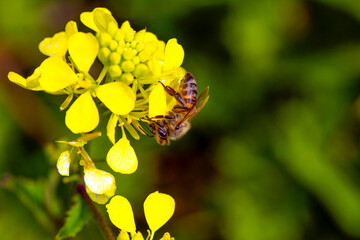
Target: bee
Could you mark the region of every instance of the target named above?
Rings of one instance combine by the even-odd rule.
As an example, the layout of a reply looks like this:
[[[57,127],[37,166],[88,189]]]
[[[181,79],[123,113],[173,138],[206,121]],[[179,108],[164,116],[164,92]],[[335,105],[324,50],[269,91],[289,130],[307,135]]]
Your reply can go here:
[[[161,83],[167,93],[176,99],[177,103],[167,114],[148,118],[150,131],[160,145],[169,145],[171,140],[177,140],[186,134],[190,128],[190,121],[202,110],[209,98],[209,87],[206,87],[198,98],[197,91],[197,84],[195,78],[190,73],[186,73],[185,77],[180,82],[179,91],[177,92],[172,88]]]

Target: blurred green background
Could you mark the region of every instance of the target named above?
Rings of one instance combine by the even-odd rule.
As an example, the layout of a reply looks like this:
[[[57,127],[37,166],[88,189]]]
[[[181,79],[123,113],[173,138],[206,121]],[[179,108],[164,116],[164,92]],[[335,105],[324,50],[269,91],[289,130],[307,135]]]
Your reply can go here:
[[[63,30],[67,20],[77,20],[80,30],[88,31],[79,21],[80,13],[101,6],[109,8],[119,23],[128,19],[135,30],[147,29],[164,41],[176,37],[185,50],[184,67],[196,77],[200,91],[209,84],[211,97],[205,108],[192,122],[192,130],[182,139],[166,147],[159,146],[153,138],[142,137],[139,141],[131,140],[139,159],[139,170],[128,177],[116,173],[117,193],[127,197],[133,206],[137,227],[144,235],[147,227],[142,208],[142,204],[147,195],[156,190],[172,195],[176,201],[175,215],[156,235],[157,240],[167,230],[177,239],[208,240],[234,239],[238,240],[360,239],[360,127],[360,2],[355,0],[329,0],[307,1],[303,0],[223,1],[217,0],[155,1],[90,1],[0,0],[0,239],[52,239],[60,228],[75,189],[74,184],[64,184],[55,169],[56,157],[64,147],[54,143],[55,140],[70,140],[75,138],[64,125],[64,113],[58,109],[65,97],[27,91],[7,81],[7,72],[14,71],[27,76],[45,59],[36,47],[43,38]],[[98,160],[97,168],[110,170],[103,161],[110,144],[104,135],[89,146],[91,156]],[[95,221],[91,220],[75,239],[104,239]]]

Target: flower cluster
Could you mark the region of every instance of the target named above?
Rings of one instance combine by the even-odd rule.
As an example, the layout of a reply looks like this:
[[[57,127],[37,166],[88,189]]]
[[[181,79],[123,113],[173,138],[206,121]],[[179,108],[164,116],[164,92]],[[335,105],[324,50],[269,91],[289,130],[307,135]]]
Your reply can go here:
[[[144,239],[140,231],[136,232],[136,228],[133,211],[129,201],[124,197],[116,194],[106,206],[111,222],[117,227],[121,230],[118,239],[123,240],[130,240],[129,233],[132,240],[142,240]],[[162,193],[154,192],[147,197],[144,202],[144,211],[146,220],[148,224],[150,230],[149,235],[147,239],[152,240],[156,231],[166,223],[170,219],[174,212],[175,208],[175,202],[173,198],[169,195]],[[159,240],[172,240],[169,233],[165,233],[163,237]]]
[[[39,50],[47,57],[34,72],[31,76],[25,78],[14,72],[8,73],[8,78],[13,82],[24,88],[35,91],[44,91],[51,94],[67,95],[59,110],[66,110],[65,121],[66,126],[75,134],[83,134],[76,141],[68,142],[62,142],[71,146],[72,150],[76,149],[83,169],[84,179],[89,195],[94,201],[103,204],[115,193],[116,186],[114,177],[109,173],[97,169],[84,147],[87,142],[100,134],[93,133],[99,124],[101,116],[108,116],[106,134],[113,145],[106,156],[106,160],[111,169],[118,173],[129,174],[135,172],[138,166],[138,159],[126,135],[126,131],[135,139],[139,139],[144,132],[141,128],[141,118],[163,115],[170,109],[169,99],[159,81],[170,86],[176,87],[180,79],[185,75],[185,70],[181,66],[184,56],[184,49],[178,44],[176,39],[171,39],[166,43],[157,39],[156,35],[145,30],[135,31],[127,20],[119,26],[109,10],[104,8],[96,8],[91,12],[85,12],[80,15],[81,22],[95,32],[87,33],[78,31],[76,22],[71,21],[66,24],[65,30],[43,40],[39,45]],[[71,150],[67,150],[60,155],[57,164],[58,171],[61,175],[68,176],[71,163]],[[97,58],[102,64],[102,70],[94,77],[96,70],[92,69],[93,63]],[[122,136],[116,141],[115,134],[117,126],[121,128]]]

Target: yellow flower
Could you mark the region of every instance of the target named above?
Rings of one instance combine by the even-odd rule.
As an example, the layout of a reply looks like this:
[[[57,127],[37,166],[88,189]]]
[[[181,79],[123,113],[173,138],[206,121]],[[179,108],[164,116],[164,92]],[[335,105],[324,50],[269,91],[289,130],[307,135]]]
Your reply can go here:
[[[118,172],[124,174],[130,174],[136,171],[136,170],[138,166],[138,162],[137,157],[134,150],[130,144],[130,142],[126,137],[124,133],[123,136],[116,144],[112,146],[107,155],[106,159],[109,166],[116,172]]]
[[[86,191],[88,195],[91,199],[93,201],[97,203],[102,205],[106,203],[109,199],[110,198],[115,194],[115,188],[114,191],[108,191],[103,194],[97,194],[93,192],[86,186]]]
[[[154,236],[155,231],[157,230],[167,222],[173,214],[175,207],[175,201],[171,196],[166,194],[160,193],[156,191],[148,196],[144,202],[144,208],[145,216],[151,231],[151,236],[146,238],[152,240]],[[136,229],[133,212],[130,204],[128,200],[124,197],[117,195],[116,194],[106,206],[109,217],[111,221],[114,225],[120,229],[125,231],[131,233],[132,239],[142,240],[143,238],[142,234],[138,231],[135,235]],[[170,233],[165,233],[162,239],[165,240],[173,240],[173,238],[170,238]],[[118,239],[120,236],[124,237],[124,234],[119,234]]]
[[[44,55],[51,56],[60,57],[60,58],[64,57],[68,49],[68,38],[70,38],[74,33],[78,32],[76,22],[72,21],[70,21],[66,24],[65,31],[66,32],[61,32],[57,33],[52,37],[45,38],[44,40],[40,42],[39,47],[40,52],[44,54]]]
[[[95,103],[89,91],[87,91],[79,96],[66,112],[65,121],[66,126],[74,133],[90,132],[96,128],[99,122],[99,113]]]
[[[108,198],[112,197],[115,193],[116,188],[115,179],[113,175],[105,171],[99,170],[92,164],[89,165],[85,165],[84,168],[84,178],[85,184],[88,189],[88,193],[90,190],[90,192],[89,196],[93,199],[92,200],[101,204],[105,203],[106,202]],[[105,202],[103,201],[106,200]]]
[[[120,229],[130,233],[135,233],[136,229],[133,211],[131,206],[129,202],[126,198],[119,195],[115,195],[106,206],[107,210],[110,219],[113,224]]]
[[[174,212],[175,208],[175,200],[169,195],[155,191],[157,192],[152,193],[148,196],[144,202],[144,209],[145,217],[149,226],[149,227],[152,232],[152,236],[155,231],[156,231],[161,227],[170,219]]]
[[[32,90],[35,91],[40,91],[44,89],[40,86],[39,78],[40,80],[41,73],[39,68],[36,68],[33,74],[27,78],[26,79],[18,74],[14,72],[9,72],[8,77],[10,81],[26,89]]]
[[[171,236],[167,231],[160,240],[174,240],[173,236],[172,238]]]
[[[95,90],[95,95],[104,103],[106,107],[114,113],[118,115],[125,115],[132,111],[135,106],[136,95],[129,86],[121,82],[113,82],[98,86]]]
[[[65,32],[60,32],[58,33],[57,33],[52,37],[45,38],[41,43],[40,41],[39,48],[40,52],[47,56],[64,57],[67,51],[67,36]]]
[[[57,168],[60,175],[65,176],[69,176],[69,171],[71,159],[70,157],[70,153],[69,151],[65,151],[60,154],[60,155],[57,162]]]

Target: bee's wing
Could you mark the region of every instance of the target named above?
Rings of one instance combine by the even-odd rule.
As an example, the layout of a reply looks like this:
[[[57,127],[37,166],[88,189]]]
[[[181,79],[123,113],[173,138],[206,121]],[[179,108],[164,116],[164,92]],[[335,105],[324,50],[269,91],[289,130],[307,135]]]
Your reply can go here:
[[[209,98],[209,94],[208,96],[209,90],[209,86],[205,88],[198,98],[196,106],[191,109],[179,123],[178,121],[177,127],[181,125],[186,121],[190,122],[201,110],[205,105]]]
[[[203,91],[198,98],[197,103],[195,108],[190,114],[187,119],[189,122],[200,112],[207,102],[209,98],[209,86],[207,86]]]

